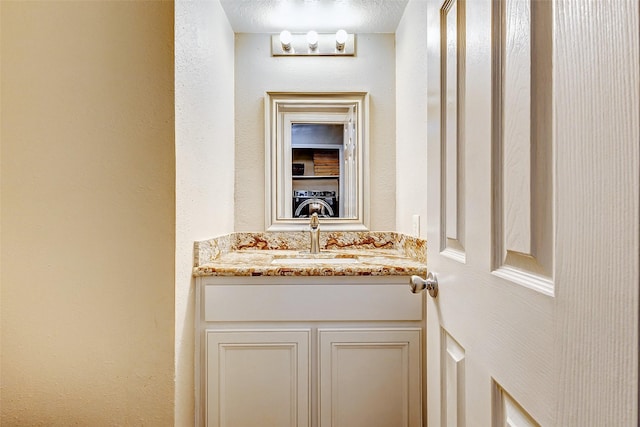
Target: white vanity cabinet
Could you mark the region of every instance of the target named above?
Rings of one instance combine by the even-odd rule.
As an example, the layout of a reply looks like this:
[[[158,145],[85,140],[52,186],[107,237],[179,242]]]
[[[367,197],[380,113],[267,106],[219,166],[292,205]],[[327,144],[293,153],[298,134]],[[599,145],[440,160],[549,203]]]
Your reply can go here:
[[[211,427],[417,427],[422,426],[422,397],[423,357],[421,344],[424,294],[411,294],[407,277],[392,276],[229,277],[207,276],[197,278],[196,395],[197,425]]]

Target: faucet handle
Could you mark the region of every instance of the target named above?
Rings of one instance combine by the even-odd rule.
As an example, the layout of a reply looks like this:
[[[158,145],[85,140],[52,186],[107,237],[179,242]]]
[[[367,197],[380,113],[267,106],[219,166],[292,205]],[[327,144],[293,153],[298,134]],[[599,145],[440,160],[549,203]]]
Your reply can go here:
[[[319,218],[317,213],[315,212],[311,215],[310,220],[310,227],[314,229],[319,227]]]

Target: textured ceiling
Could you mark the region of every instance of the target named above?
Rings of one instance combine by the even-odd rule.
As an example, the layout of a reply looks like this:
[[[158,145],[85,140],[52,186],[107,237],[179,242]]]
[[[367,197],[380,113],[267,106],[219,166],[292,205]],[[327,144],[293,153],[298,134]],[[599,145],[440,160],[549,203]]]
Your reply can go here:
[[[235,33],[277,33],[284,29],[294,32],[304,32],[313,29],[319,32],[333,32],[341,28],[354,33],[394,33],[401,18],[408,0],[221,0],[222,6]]]

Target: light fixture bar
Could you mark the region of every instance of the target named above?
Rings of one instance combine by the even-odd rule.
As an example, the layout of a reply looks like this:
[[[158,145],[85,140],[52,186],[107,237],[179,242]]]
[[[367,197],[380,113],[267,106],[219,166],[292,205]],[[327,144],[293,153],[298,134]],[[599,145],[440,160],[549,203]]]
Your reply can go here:
[[[286,40],[290,43],[283,43],[280,34],[275,34],[271,36],[271,56],[355,56],[355,35],[346,33],[346,40],[345,35],[341,32],[337,40],[337,33],[317,33],[317,42],[315,44],[309,42],[308,33],[292,34],[286,32]],[[311,35],[311,40],[315,41],[315,35]]]

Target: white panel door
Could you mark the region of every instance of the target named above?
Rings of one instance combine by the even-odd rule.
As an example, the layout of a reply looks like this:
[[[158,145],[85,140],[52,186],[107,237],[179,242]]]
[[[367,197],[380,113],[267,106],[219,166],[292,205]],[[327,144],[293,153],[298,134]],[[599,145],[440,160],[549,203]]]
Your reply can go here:
[[[439,279],[439,296],[427,300],[427,417],[429,426],[638,426],[638,326],[640,157],[639,8],[637,0],[428,0],[428,267]]]

